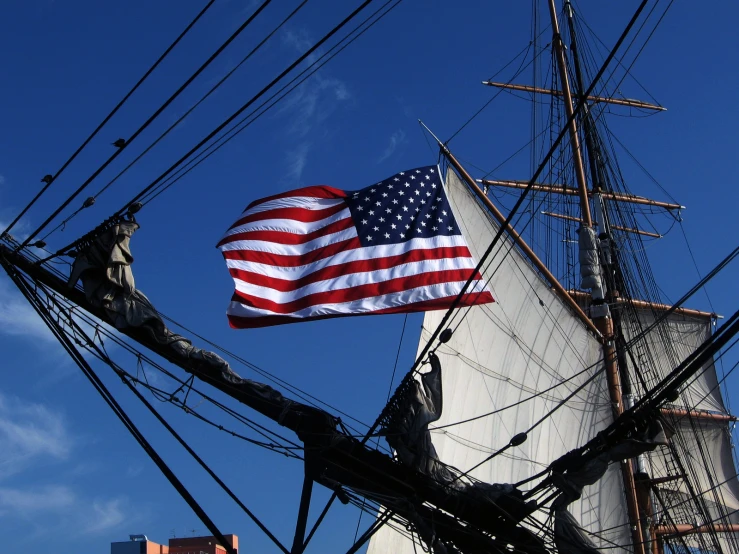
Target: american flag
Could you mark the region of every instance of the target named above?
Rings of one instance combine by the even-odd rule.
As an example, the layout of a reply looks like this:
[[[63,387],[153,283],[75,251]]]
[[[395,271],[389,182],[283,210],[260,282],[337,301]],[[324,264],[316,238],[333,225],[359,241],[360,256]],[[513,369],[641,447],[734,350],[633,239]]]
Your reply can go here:
[[[230,324],[233,328],[251,328],[305,320],[349,315],[413,312],[449,308],[476,266],[453,214],[443,188],[438,166],[428,166],[402,172],[354,193],[327,186],[311,186],[265,198],[251,203],[218,243],[235,283],[235,291],[227,312]],[[478,273],[458,305],[465,306],[493,302],[492,297]]]

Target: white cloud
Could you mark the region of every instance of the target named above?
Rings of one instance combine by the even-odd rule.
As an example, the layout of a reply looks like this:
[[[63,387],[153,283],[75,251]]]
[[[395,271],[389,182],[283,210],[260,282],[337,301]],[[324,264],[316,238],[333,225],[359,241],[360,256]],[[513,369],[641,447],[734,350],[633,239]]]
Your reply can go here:
[[[288,29],[282,33],[282,38],[285,43],[301,53],[305,51],[311,47],[311,43],[308,38],[306,32],[295,32]],[[317,50],[308,57],[308,62],[313,62],[317,57]]]
[[[41,512],[65,510],[76,503],[76,497],[72,490],[65,486],[55,485],[32,490],[11,488],[0,488],[0,515],[18,515],[26,517],[35,515]]]
[[[143,472],[144,468],[141,464],[135,463],[137,464],[132,464],[127,467],[126,472],[126,476],[131,478],[135,478],[139,476]]]
[[[56,340],[46,325],[27,301],[15,288],[12,283],[4,274],[0,274],[0,333],[12,336],[23,336],[47,342],[55,342]]]
[[[299,182],[302,176],[303,171],[307,162],[308,153],[311,145],[309,142],[303,142],[295,149],[289,152],[286,157],[287,179],[295,183]]]
[[[35,347],[41,350],[44,356],[53,356],[61,361],[53,365],[46,375],[47,379],[52,379],[56,377],[65,377],[72,373],[66,370],[71,365],[70,360],[55,337],[35,310],[5,274],[0,269],[0,335],[6,335],[12,337],[23,337],[33,341]],[[89,338],[95,337],[96,328],[78,317],[74,317],[77,323]],[[105,346],[109,355],[116,350],[117,344],[107,340]],[[105,323],[99,324],[110,333],[114,332],[112,327]],[[69,325],[65,324],[65,328],[69,329]],[[55,347],[50,349],[51,344]]]
[[[66,485],[50,485],[48,486],[25,489],[0,487],[0,519],[19,519],[29,521],[44,521],[44,527],[36,530],[38,535],[55,534],[68,534],[72,536],[104,534],[124,523],[128,519],[123,507],[127,503],[122,497],[105,500],[83,498]]]
[[[13,476],[12,486],[0,486],[0,519],[10,521],[15,527],[22,522],[34,526],[37,535],[84,535],[101,534],[121,525],[127,520],[124,497],[107,498],[88,497],[63,482],[23,487],[16,486],[20,474],[42,474],[41,465],[71,461],[75,442],[69,432],[64,415],[41,404],[26,401],[0,393],[0,480]],[[63,474],[43,471],[44,477]],[[80,463],[70,473],[79,475]],[[37,525],[37,521],[43,521],[43,527]]]
[[[15,216],[13,212],[17,213],[17,207],[14,208],[12,204],[4,201],[0,210],[0,233],[2,233],[8,226]],[[28,222],[24,219],[17,222],[11,231],[11,236],[24,241],[28,233]],[[6,178],[0,174],[0,187],[6,184]]]
[[[84,510],[83,512],[87,525],[82,528],[82,534],[100,534],[108,531],[120,525],[126,519],[121,507],[122,499],[112,499],[105,501],[95,501],[92,503],[91,510]]]
[[[19,350],[23,348],[31,349],[33,354],[53,363],[47,363],[44,373],[44,379],[39,379],[34,382],[35,387],[51,387],[60,380],[65,379],[77,373],[71,360],[49,329],[30,304],[21,294],[0,268],[0,335],[5,335],[15,341],[14,347]],[[83,323],[83,328],[89,336],[93,336],[94,332],[89,326]],[[16,337],[26,339],[26,343],[20,343]],[[0,451],[0,467],[2,463],[2,455]],[[116,345],[109,345],[109,353],[111,348]]]
[[[97,472],[102,468],[100,463],[86,460],[76,464],[73,468],[64,474],[65,476],[74,477],[85,477],[93,474]]]
[[[26,402],[0,393],[0,479],[26,470],[34,463],[52,460],[64,460],[68,458],[74,441],[68,431],[63,415],[40,404]]]
[[[337,100],[342,101],[349,100],[351,97],[351,95],[345,84],[342,82],[334,79],[334,91]]]
[[[17,241],[24,241],[27,237],[30,231],[28,223],[23,219],[19,220],[11,230],[9,234],[12,237]],[[8,226],[10,224],[10,220],[7,221],[3,219],[4,220],[0,220],[0,233],[4,231]],[[38,250],[34,250],[35,252],[39,252]]]
[[[405,142],[406,133],[402,129],[398,129],[390,137],[388,145],[380,157],[377,163],[381,163],[387,159],[396,151],[399,146]]]
[[[310,77],[286,97],[277,115],[288,119],[287,131],[289,139],[301,141],[297,146],[288,152],[286,162],[287,173],[286,177],[294,184],[299,181],[306,163],[313,143],[305,139],[310,136],[325,132],[325,123],[341,104],[350,101],[352,96],[347,84],[338,78],[324,76],[319,72]],[[291,49],[301,53],[305,52],[313,43],[304,32],[296,32],[288,30],[282,34],[283,43]],[[305,65],[315,62],[321,55],[320,51],[316,51],[306,58]]]
[[[279,113],[289,115],[290,123],[287,131],[292,135],[303,137],[314,131],[329,118],[336,109],[338,102],[344,102],[350,99],[351,95],[345,83],[335,78],[324,78],[315,74],[311,79],[305,82],[286,98]]]

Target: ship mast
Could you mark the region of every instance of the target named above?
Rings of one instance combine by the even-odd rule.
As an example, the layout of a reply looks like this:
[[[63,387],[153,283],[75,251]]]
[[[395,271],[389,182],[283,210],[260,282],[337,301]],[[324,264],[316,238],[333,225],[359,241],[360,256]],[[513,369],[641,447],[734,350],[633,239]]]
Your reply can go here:
[[[553,32],[553,47],[560,75],[562,95],[569,124],[570,141],[579,193],[582,223],[580,232],[592,232],[593,223],[589,203],[590,194],[585,177],[584,166],[577,126],[573,117],[573,107],[566,59],[554,0],[548,0],[548,4]],[[615,344],[614,322],[605,303],[604,292],[601,287],[592,288],[593,305],[601,308],[593,315],[593,322],[603,336],[603,354],[610,397],[614,412],[614,420],[624,411],[622,391],[624,387],[628,387],[628,381],[624,379],[625,368],[619,366]],[[626,498],[634,550],[635,554],[645,554],[645,536],[642,528],[633,469],[630,459],[620,463]],[[593,186],[594,204],[598,212],[602,230],[607,231],[602,200],[599,194],[602,190],[601,169],[595,143],[593,123],[588,110],[587,102],[584,102],[582,119]],[[582,76],[577,53],[571,7],[569,0],[565,0],[564,4],[567,12],[572,38],[572,51],[579,97],[583,96]],[[607,275],[609,269],[602,264],[604,258],[601,254],[601,273]]]
[[[572,97],[564,52],[554,0],[548,0],[554,37],[553,44],[559,70],[565,109],[569,122],[568,126],[575,170],[581,206],[583,226],[592,228],[592,221],[588,198],[588,189],[584,169],[576,120],[574,114]]]

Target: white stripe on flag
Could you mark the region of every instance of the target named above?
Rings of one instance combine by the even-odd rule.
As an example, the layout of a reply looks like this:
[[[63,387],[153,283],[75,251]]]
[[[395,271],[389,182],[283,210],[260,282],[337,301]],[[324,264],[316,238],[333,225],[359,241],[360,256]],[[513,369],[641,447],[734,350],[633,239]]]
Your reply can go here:
[[[269,316],[273,315],[298,318],[359,313],[369,313],[395,307],[442,298],[456,296],[462,291],[465,281],[459,281],[425,286],[398,292],[341,303],[323,304],[302,309],[286,314],[258,308],[249,307],[232,300],[226,313],[229,315],[248,318]],[[484,284],[479,280],[473,282],[467,290],[467,294],[480,292],[484,292]]]
[[[412,250],[422,250],[449,247],[467,247],[466,241],[460,234],[451,236],[441,236],[413,239],[404,243],[363,247],[339,253],[328,258],[307,265],[290,267],[274,266],[267,264],[253,264],[262,267],[258,272],[266,272],[272,267],[287,271],[301,271],[304,267],[307,274],[322,268],[347,263],[352,261],[367,260],[401,255]],[[223,250],[251,250],[263,252],[271,252],[268,250],[228,247],[239,243],[251,242],[256,243],[262,241],[235,241],[219,247]],[[226,259],[227,266],[245,270],[247,268],[238,264],[254,263],[238,260]],[[307,248],[304,252],[299,252],[300,255],[309,251]],[[355,233],[347,238],[355,238]],[[279,254],[285,252],[272,252]],[[273,276],[279,277],[278,273]],[[291,277],[285,276],[286,280]],[[339,240],[346,240],[346,237]]]
[[[239,218],[240,219],[246,216],[273,209],[290,208],[299,208],[309,210],[322,210],[344,203],[344,199],[328,199],[311,197],[297,196],[290,196],[268,201],[243,211]]]
[[[365,271],[316,282],[297,289],[293,291],[282,292],[272,288],[251,284],[234,277],[236,290],[242,293],[272,301],[280,304],[284,304],[312,294],[329,291],[335,291],[384,282],[397,278],[417,276],[422,274],[449,270],[468,269],[474,269],[475,265],[474,260],[467,258],[458,258],[431,260],[403,264],[387,269],[372,271]]]
[[[321,229],[332,223],[351,217],[350,210],[347,208],[338,213],[318,221],[308,222],[282,218],[258,220],[235,227],[229,230],[224,237],[225,238],[231,235],[251,231],[271,231],[284,232],[296,234],[307,234]]]
[[[221,250],[226,251],[235,250],[239,251],[250,250],[252,251],[294,256],[303,255],[309,252],[326,247],[331,244],[357,237],[356,229],[353,227],[339,232],[326,235],[301,244],[293,245],[285,245],[267,241],[251,240],[237,240],[220,246]]]
[[[445,193],[438,166],[428,166],[402,172],[353,193],[326,186],[307,187],[255,201],[228,230],[219,243],[236,288],[229,311],[234,328],[278,324],[296,319],[381,311],[409,311],[442,309],[452,306],[468,275],[474,275],[475,264]],[[475,280],[461,301],[464,306],[494,301],[482,282]]]

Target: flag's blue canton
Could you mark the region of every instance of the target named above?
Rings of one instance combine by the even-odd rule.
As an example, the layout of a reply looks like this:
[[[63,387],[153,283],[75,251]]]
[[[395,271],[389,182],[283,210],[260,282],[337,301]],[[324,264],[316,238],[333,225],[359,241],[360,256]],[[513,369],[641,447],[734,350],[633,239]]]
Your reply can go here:
[[[362,246],[373,246],[400,243],[416,238],[429,238],[441,235],[447,236],[460,234],[459,228],[454,218],[444,191],[437,166],[428,166],[402,172],[381,182],[356,192],[350,193],[346,200],[361,242]]]

